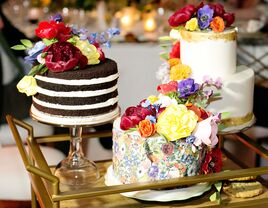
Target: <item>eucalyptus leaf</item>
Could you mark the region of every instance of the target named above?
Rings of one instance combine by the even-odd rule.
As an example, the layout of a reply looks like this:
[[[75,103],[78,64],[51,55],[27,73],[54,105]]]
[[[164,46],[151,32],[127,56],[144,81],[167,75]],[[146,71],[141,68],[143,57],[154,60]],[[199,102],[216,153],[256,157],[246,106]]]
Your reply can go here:
[[[225,119],[229,117],[230,117],[231,113],[229,112],[225,112],[221,113],[221,119]]]
[[[23,45],[14,45],[16,46],[12,46],[11,49],[16,50],[26,50],[27,48]]]
[[[30,40],[26,39],[21,39],[20,42],[27,48],[32,48],[33,46],[32,42]]]
[[[47,39],[45,38],[41,40],[46,44],[44,45],[48,46],[58,41],[54,38],[50,40],[51,39]]]

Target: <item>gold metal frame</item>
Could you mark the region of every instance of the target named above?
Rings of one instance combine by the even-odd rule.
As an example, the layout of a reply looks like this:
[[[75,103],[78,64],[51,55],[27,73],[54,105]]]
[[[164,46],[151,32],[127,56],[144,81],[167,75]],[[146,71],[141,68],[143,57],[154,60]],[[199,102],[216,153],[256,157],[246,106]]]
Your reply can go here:
[[[152,182],[136,183],[131,184],[108,186],[100,186],[88,188],[83,188],[78,190],[64,191],[60,191],[59,179],[55,176],[54,176],[43,155],[40,149],[40,143],[49,142],[61,141],[69,139],[68,135],[64,135],[40,137],[34,137],[33,127],[17,119],[7,114],[6,118],[15,139],[25,167],[29,174],[32,187],[32,207],[37,208],[37,201],[42,208],[60,208],[60,202],[65,200],[78,199],[90,197],[98,197],[98,196],[114,194],[125,192],[152,189],[156,189],[194,184],[202,182],[213,182],[238,177],[263,175],[268,173],[268,167],[264,167],[241,169],[211,174],[187,177]],[[244,137],[243,133],[239,133],[234,135],[241,141],[249,147],[256,150],[262,156],[268,160],[268,151],[251,141],[248,137]],[[255,199],[248,201],[239,201],[240,206],[238,207],[260,204],[268,204],[268,196],[267,198]],[[26,140],[29,147],[29,151],[26,150],[18,131],[17,126],[21,127],[28,132],[27,140]],[[85,138],[102,137],[111,136],[111,132],[104,131],[106,132],[95,132],[85,135]],[[213,204],[209,207],[214,207]]]

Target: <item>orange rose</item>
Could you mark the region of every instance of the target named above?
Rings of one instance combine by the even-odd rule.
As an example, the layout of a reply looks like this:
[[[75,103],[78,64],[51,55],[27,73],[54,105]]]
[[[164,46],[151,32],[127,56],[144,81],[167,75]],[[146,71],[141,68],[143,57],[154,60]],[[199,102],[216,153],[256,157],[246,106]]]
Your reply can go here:
[[[151,121],[147,119],[140,121],[138,127],[140,133],[142,137],[148,137],[154,134],[156,130],[155,125],[156,124],[151,123]]]
[[[210,24],[211,29],[215,32],[222,32],[225,28],[224,21],[221,17],[217,16],[216,16],[212,21]]]

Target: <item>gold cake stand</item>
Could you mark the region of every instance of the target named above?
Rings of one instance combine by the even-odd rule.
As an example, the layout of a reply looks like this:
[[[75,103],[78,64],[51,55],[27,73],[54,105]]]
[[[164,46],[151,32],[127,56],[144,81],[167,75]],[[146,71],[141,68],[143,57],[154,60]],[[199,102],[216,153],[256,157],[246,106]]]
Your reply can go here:
[[[70,144],[68,156],[63,160],[56,166],[54,174],[60,179],[60,183],[66,185],[70,186],[74,188],[80,188],[84,186],[87,186],[96,184],[100,177],[99,171],[94,161],[90,160],[84,156],[82,144],[82,135],[84,127],[92,127],[110,123],[119,116],[120,112],[119,107],[112,112],[106,119],[98,120],[94,119],[85,119],[85,121],[81,122],[78,120],[74,122],[66,122],[63,124],[59,123],[57,119],[61,119],[59,117],[55,117],[44,114],[44,116],[38,114],[32,105],[30,112],[30,116],[35,120],[42,123],[47,124],[54,126],[67,127],[69,128],[70,136]]]
[[[199,197],[184,201],[175,201],[162,203],[151,201],[142,201],[122,196],[120,193],[144,190],[168,188],[195,184],[203,182],[214,182],[238,177],[253,176],[268,174],[268,166],[253,168],[242,168],[233,162],[233,157],[228,153],[223,161],[224,165],[224,170],[231,170],[211,174],[179,178],[150,182],[137,183],[121,185],[104,186],[104,176],[108,167],[111,165],[111,161],[97,163],[101,176],[97,183],[93,186],[84,187],[77,189],[73,189],[67,186],[62,186],[58,177],[53,174],[53,168],[49,167],[41,151],[39,146],[43,143],[69,140],[69,135],[57,135],[38,137],[33,137],[33,127],[24,122],[16,119],[8,114],[7,121],[10,127],[26,168],[30,176],[32,188],[32,208],[37,208],[39,203],[41,208],[54,208],[77,207],[82,208],[91,207],[131,208],[142,207],[186,207],[190,208],[201,207],[268,207],[268,190],[264,186],[264,193],[256,197],[243,199],[239,198],[232,198],[221,192],[222,201],[220,205],[209,200],[209,196],[213,193],[213,189]],[[236,139],[268,161],[268,151],[242,132],[231,135]],[[111,135],[111,131],[93,132],[83,136],[83,138],[106,137]],[[25,129],[28,133],[27,143],[29,148],[27,152],[19,134],[17,127]],[[222,141],[219,143],[223,143],[225,139],[221,136]],[[222,146],[223,153],[226,153],[224,147]]]

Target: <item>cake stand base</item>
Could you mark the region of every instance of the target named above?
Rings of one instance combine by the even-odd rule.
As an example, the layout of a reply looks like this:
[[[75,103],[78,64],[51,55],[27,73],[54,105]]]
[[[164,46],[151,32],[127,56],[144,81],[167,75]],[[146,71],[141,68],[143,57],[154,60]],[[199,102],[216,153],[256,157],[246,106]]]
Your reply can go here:
[[[75,126],[70,128],[70,147],[68,157],[60,162],[57,166],[54,174],[58,177],[62,185],[75,186],[93,186],[97,182],[100,177],[99,171],[97,167],[93,161],[91,161],[84,157],[82,146],[82,126]]]

